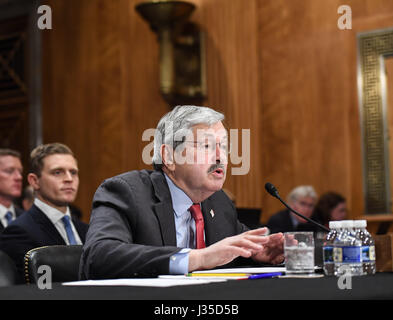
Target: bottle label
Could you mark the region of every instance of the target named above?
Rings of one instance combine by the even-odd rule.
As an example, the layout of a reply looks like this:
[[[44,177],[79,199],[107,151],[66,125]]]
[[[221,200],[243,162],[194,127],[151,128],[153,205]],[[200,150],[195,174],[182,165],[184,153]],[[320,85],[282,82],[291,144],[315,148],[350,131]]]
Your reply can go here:
[[[368,246],[363,246],[362,249],[362,258],[363,262],[369,262],[370,260],[369,254],[370,252],[370,247]]]
[[[326,246],[324,247],[323,248],[323,259],[324,263],[332,263],[334,262],[333,253],[333,247],[331,246]]]
[[[376,260],[375,251],[375,246],[370,246],[369,249],[369,259],[370,261],[374,261]]]
[[[362,249],[362,261],[364,262],[368,262],[375,261],[375,246],[363,246]]]
[[[343,261],[342,256],[342,248],[340,247],[334,247],[333,250],[333,259],[335,263],[339,262],[339,263]]]
[[[334,262],[343,263],[358,263],[362,262],[362,247],[358,246],[345,246],[341,247],[335,247],[333,250],[333,256]]]
[[[342,262],[345,263],[357,263],[362,262],[362,248],[359,246],[346,246],[342,247]]]

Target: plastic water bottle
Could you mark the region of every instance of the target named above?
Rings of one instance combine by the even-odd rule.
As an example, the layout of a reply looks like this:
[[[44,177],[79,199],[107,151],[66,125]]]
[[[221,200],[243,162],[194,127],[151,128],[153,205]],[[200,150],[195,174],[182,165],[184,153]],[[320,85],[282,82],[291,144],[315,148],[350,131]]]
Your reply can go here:
[[[333,254],[334,258],[334,275],[339,276],[346,274],[350,272],[351,276],[363,275],[362,255],[362,241],[356,238],[354,234],[353,227],[353,220],[345,220],[341,222],[341,228],[334,242]]]
[[[371,274],[375,274],[376,270],[375,244],[374,240],[371,235],[366,229],[367,225],[367,220],[358,220],[354,222],[354,227],[356,231],[356,235],[362,242],[362,254],[363,274],[369,275]]]
[[[341,224],[340,221],[331,221],[330,220],[329,225],[330,232],[327,234],[326,239],[323,245],[323,266],[324,274],[328,276],[333,276],[334,274],[334,262],[333,255],[334,241],[336,238]]]

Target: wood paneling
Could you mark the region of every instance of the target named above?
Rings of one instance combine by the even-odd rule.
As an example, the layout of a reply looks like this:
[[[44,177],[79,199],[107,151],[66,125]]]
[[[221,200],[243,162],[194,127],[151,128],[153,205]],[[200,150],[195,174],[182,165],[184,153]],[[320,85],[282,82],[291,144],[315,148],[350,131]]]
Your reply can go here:
[[[295,185],[312,184],[319,193],[331,190],[338,191],[348,198],[352,216],[361,215],[363,208],[360,133],[357,92],[356,59],[356,32],[393,26],[393,3],[388,0],[337,0],[323,1],[307,0],[299,1],[277,0],[192,0],[198,7],[192,17],[206,31],[207,47],[207,74],[208,96],[205,104],[225,113],[227,128],[251,129],[251,168],[247,176],[229,176],[225,186],[234,193],[239,207],[263,207],[263,221],[280,208],[280,203],[268,196],[262,187],[266,181],[275,183],[284,197]],[[155,35],[136,13],[133,6],[140,1],[116,0],[49,0],[53,13],[53,30],[44,31],[44,141],[48,142],[57,140],[67,143],[78,156],[81,175],[81,187],[77,203],[83,210],[87,221],[94,190],[103,179],[127,170],[146,168],[140,155],[146,142],[141,141],[142,132],[148,128],[154,128],[160,117],[169,110],[159,93],[158,47]],[[353,19],[352,30],[339,30],[337,26],[338,15],[337,10],[340,4],[351,5]]]
[[[222,111],[226,116],[226,124],[228,128],[238,129],[238,141],[242,140],[242,129],[249,129],[251,134],[249,162],[250,169],[247,175],[230,175],[232,168],[240,168],[243,164],[229,166],[228,177],[224,186],[234,194],[238,205],[244,207],[261,207],[261,201],[260,178],[262,174],[262,159],[261,154],[262,138],[260,134],[262,121],[261,114],[259,77],[258,44],[259,40],[257,36],[258,30],[257,1],[247,1],[247,5],[242,1],[233,1],[219,0],[213,1],[202,0],[193,2],[199,7],[192,18],[207,32],[207,77],[208,97],[205,104]],[[238,157],[246,157],[245,148],[242,144],[238,149]]]
[[[263,150],[273,150],[263,170],[263,176],[268,180],[276,181],[284,195],[293,187],[300,184],[312,184],[320,194],[332,189],[343,194],[348,200],[351,218],[363,214],[363,206],[361,145],[357,90],[357,68],[356,34],[361,31],[392,27],[392,3],[388,1],[307,1],[300,2],[276,1],[260,3],[259,16],[272,18],[261,22],[260,36],[262,40],[260,49],[263,78],[269,82],[262,83],[262,96],[263,116],[262,135],[266,138]],[[350,5],[352,9],[352,30],[339,30],[337,26],[337,8],[343,4]],[[265,219],[281,206],[266,194],[263,199],[263,206],[266,210]]]
[[[53,11],[53,30],[43,31],[43,40],[44,86],[43,127],[44,143],[60,141],[70,146],[77,156],[80,172],[80,190],[76,203],[84,213],[84,219],[88,221],[90,213],[91,201],[97,187],[104,179],[128,170],[148,167],[142,163],[141,155],[144,144],[141,139],[142,133],[146,128],[154,128],[160,116],[169,110],[159,95],[158,78],[158,45],[154,34],[150,31],[148,25],[133,11],[136,1],[120,0],[113,1],[101,0],[82,1],[76,0],[63,1],[53,0],[48,2]]]

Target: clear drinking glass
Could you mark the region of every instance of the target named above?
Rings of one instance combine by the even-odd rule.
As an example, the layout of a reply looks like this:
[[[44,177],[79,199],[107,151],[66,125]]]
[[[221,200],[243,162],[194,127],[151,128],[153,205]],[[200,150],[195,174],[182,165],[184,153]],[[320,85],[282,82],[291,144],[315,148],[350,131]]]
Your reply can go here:
[[[315,251],[313,232],[288,232],[284,234],[284,250],[285,258],[286,274],[310,274],[314,273],[314,249]]]

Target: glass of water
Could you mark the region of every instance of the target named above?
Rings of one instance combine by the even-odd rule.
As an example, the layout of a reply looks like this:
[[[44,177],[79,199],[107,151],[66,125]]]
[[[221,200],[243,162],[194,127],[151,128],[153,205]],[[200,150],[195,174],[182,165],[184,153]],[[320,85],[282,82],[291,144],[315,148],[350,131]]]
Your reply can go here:
[[[284,248],[285,260],[286,274],[310,274],[314,273],[314,243],[313,232],[288,232],[284,234]]]

